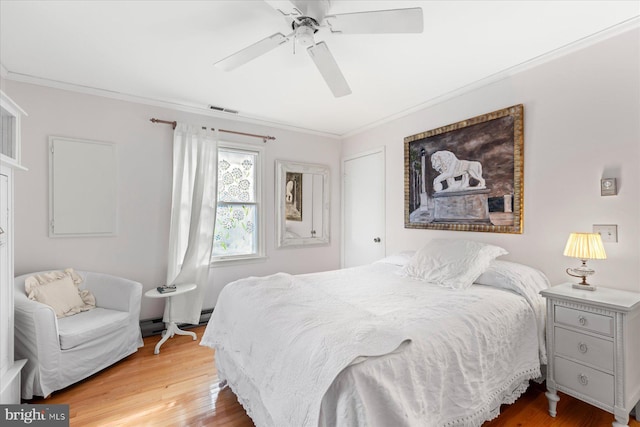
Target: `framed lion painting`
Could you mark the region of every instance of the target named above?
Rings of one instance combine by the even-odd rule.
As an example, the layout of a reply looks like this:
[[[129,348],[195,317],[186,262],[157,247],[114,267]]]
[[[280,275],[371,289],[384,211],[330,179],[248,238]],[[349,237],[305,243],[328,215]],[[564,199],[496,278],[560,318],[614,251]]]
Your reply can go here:
[[[404,138],[405,173],[404,186],[405,203],[404,210],[405,228],[417,228],[446,230],[509,233],[523,233],[523,105],[520,104]]]

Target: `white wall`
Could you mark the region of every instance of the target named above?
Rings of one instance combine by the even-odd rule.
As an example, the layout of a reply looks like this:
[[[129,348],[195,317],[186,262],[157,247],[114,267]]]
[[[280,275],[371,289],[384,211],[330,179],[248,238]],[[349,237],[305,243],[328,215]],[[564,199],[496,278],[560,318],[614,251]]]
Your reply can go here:
[[[386,149],[386,230],[388,254],[405,249],[418,249],[428,240],[441,237],[466,238],[498,244],[511,251],[508,259],[532,265],[544,271],[553,283],[574,280],[565,274],[565,268],[579,266],[579,261],[562,255],[568,235],[573,231],[592,231],[592,224],[618,224],[619,243],[604,243],[609,259],[588,262],[597,271],[591,283],[640,292],[640,31],[636,29],[558,58],[504,79],[474,90],[343,140],[343,157],[384,145]],[[403,215],[403,138],[415,134],[520,103],[524,104],[524,233],[520,235],[405,229]],[[599,185],[601,177],[616,177],[619,184],[618,196],[601,197]]]
[[[268,259],[262,262],[215,268],[211,270],[212,287],[205,300],[204,309],[213,307],[220,289],[232,280],[250,275],[265,275],[280,271],[301,273],[339,268],[339,185],[340,151],[339,140],[200,115],[130,102],[5,80],[1,88],[29,114],[23,121],[22,162],[30,171],[17,173],[15,183],[16,221],[16,275],[40,270],[71,267],[114,274],[140,281],[147,290],[164,283],[166,277],[168,236],[171,195],[172,151],[172,128],[167,125],[150,123],[151,117],[253,133],[274,135],[277,139],[266,144],[266,247]],[[111,142],[118,145],[118,235],[114,237],[48,238],[48,139],[50,135]],[[327,164],[332,174],[331,246],[297,249],[291,248],[275,249],[274,187],[275,159]],[[143,298],[141,319],[153,318],[162,316],[163,300]],[[263,144],[263,140],[222,134],[229,140]]]

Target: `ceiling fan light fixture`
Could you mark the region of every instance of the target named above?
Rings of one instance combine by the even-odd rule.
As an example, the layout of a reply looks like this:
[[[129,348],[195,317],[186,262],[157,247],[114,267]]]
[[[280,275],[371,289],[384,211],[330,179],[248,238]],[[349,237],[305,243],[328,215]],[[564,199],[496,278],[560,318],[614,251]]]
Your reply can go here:
[[[315,41],[313,35],[315,31],[312,27],[304,25],[300,25],[295,30],[295,37],[298,44],[303,47],[308,47],[314,45]]]

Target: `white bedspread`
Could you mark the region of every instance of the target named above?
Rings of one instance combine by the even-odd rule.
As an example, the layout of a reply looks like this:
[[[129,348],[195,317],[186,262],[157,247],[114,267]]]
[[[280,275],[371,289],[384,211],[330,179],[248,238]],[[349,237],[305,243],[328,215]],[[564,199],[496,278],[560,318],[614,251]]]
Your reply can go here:
[[[523,382],[540,376],[537,306],[513,292],[477,285],[463,291],[453,290],[398,276],[398,267],[381,263],[357,268],[297,276],[280,274],[265,278],[249,278],[232,283],[223,290],[201,343],[216,348],[216,360],[221,378],[227,379],[257,426],[316,426],[320,425],[405,426],[479,425],[495,416],[500,403],[513,401],[524,391]]]

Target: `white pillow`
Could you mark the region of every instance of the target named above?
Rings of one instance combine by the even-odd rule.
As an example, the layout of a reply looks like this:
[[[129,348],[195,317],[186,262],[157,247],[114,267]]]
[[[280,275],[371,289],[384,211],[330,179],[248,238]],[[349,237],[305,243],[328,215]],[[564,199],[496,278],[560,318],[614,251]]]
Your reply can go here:
[[[25,279],[25,290],[29,299],[34,300],[52,307],[58,318],[70,316],[96,307],[95,298],[88,290],[80,290],[79,286],[83,279],[72,269],[70,268],[63,271],[55,271],[34,275]]]
[[[417,251],[404,251],[396,253],[374,262],[379,263],[390,264],[398,266],[405,266],[409,262],[411,258]]]
[[[456,289],[466,289],[488,268],[491,261],[500,256],[509,253],[504,249],[495,245],[460,239],[433,239],[414,255],[406,266],[402,269],[401,274],[445,287]]]
[[[474,283],[510,290],[526,297],[531,296],[539,296],[539,292],[551,286],[549,280],[545,274],[539,270],[523,264],[500,260],[494,260],[490,264],[486,271],[481,274]]]

